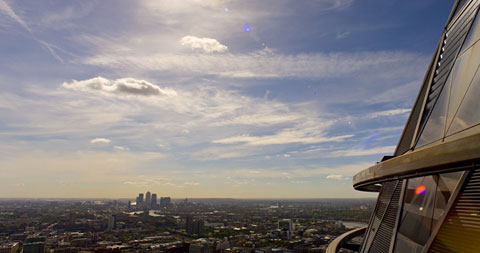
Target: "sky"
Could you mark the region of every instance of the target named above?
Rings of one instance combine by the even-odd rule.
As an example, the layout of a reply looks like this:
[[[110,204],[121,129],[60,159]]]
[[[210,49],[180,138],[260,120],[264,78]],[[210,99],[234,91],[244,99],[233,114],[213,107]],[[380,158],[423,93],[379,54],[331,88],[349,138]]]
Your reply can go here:
[[[140,192],[149,191],[176,198],[218,197],[223,198],[342,198],[375,197],[375,193],[361,193],[352,188],[352,176],[394,151],[453,3],[453,0],[255,0],[207,0],[75,1],[53,0],[44,1],[0,0],[0,166],[0,197],[9,198],[73,197],[80,198],[133,198]]]

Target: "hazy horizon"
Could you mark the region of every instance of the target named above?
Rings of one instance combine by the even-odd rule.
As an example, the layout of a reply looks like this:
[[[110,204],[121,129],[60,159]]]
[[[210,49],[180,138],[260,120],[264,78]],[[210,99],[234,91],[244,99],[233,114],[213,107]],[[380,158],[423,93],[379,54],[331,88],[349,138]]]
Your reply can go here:
[[[394,151],[451,8],[454,1],[307,0],[303,1],[272,0],[264,1],[217,0],[153,1],[91,1],[68,2],[56,0],[47,2],[0,0],[1,66],[0,80],[3,90],[0,96],[0,198],[133,198],[146,190],[175,198],[296,199],[345,198],[373,198],[377,194],[354,191],[351,177]]]

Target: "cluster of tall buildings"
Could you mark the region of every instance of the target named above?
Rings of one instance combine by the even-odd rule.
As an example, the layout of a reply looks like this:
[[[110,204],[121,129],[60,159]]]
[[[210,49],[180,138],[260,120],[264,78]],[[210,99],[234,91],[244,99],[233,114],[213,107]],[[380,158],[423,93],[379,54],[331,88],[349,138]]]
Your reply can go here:
[[[157,201],[157,194],[155,193],[152,194],[150,191],[146,191],[145,196],[143,193],[139,193],[138,197],[136,199],[136,205],[138,209],[138,207],[147,208],[158,208],[158,207],[162,208],[166,208],[170,207],[171,203],[171,198],[169,197],[162,197],[161,196],[159,204]]]

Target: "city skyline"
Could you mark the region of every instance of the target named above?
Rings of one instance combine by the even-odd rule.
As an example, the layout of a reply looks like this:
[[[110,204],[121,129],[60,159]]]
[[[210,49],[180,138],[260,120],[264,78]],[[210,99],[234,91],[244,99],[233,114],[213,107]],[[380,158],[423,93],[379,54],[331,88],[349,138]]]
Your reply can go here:
[[[211,1],[186,0],[173,3],[165,1],[121,1],[111,2],[67,3],[60,1],[45,3],[0,0],[1,67],[0,80],[3,90],[0,96],[0,198],[126,198],[148,190],[177,198],[340,198],[375,197],[374,193],[357,192],[352,189],[352,175],[392,153],[401,134],[430,59],[454,1],[381,1],[335,0],[301,1]]]

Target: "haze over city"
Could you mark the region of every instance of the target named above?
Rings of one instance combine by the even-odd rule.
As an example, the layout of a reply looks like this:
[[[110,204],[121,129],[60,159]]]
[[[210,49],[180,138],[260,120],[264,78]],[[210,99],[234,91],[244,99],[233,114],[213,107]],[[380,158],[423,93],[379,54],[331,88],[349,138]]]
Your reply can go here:
[[[373,197],[377,194],[353,191],[352,176],[394,151],[451,8],[453,1],[368,1],[346,0],[290,1],[277,0],[259,1],[207,1],[193,0],[171,1],[0,1],[0,81],[2,85],[0,96],[0,198],[130,198],[148,190],[174,198],[339,198]]]

